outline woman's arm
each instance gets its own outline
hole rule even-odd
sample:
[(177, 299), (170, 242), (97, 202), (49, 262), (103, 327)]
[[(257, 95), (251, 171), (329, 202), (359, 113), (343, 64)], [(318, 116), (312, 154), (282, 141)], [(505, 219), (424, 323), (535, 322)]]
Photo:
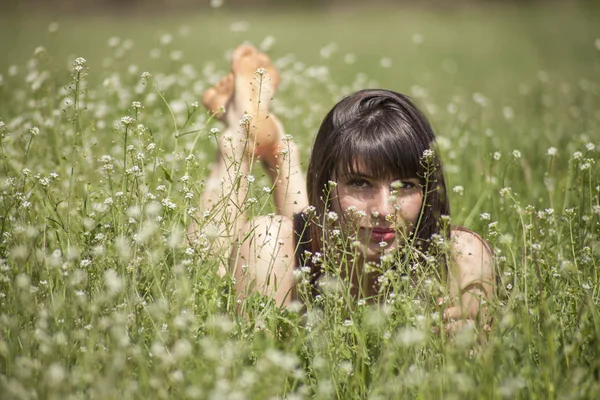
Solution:
[(451, 234), (454, 245), (453, 259), (449, 266), (450, 276), (450, 288), (449, 293), (454, 302), (452, 306), (447, 308), (444, 312), (445, 328), (447, 332), (454, 332), (466, 325), (472, 325), (478, 321), (476, 328), (482, 327), (488, 330), (490, 322), (486, 311), (485, 302), (490, 300), (494, 297), (495, 279), (494, 263), (491, 250), (483, 238), (469, 230), (454, 229)]

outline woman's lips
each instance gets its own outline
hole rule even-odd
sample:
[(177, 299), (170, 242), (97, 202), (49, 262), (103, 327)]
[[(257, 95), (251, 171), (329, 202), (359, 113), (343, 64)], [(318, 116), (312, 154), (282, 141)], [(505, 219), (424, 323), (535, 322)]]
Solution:
[(374, 241), (381, 242), (389, 242), (394, 239), (395, 235), (395, 231), (393, 229), (385, 228), (372, 228), (371, 233), (371, 237)]

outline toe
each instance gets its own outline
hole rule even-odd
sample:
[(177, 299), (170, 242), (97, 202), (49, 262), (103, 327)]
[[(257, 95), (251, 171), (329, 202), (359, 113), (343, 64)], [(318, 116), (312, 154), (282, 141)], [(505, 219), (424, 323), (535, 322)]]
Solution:
[(259, 66), (262, 67), (267, 68), (271, 67), (271, 61), (269, 57), (265, 54), (263, 53), (259, 53), (257, 56)]
[(258, 53), (257, 59), (259, 67), (265, 68), (267, 70), (269, 79), (273, 81), (275, 88), (278, 84), (279, 80), (279, 76), (268, 55), (262, 53)]
[(221, 83), (221, 88), (223, 92), (230, 93), (233, 91), (234, 87), (234, 77), (232, 73), (230, 73), (221, 80), (220, 85)]
[(254, 46), (246, 44), (244, 44), (239, 46), (235, 49), (233, 53), (232, 58), (234, 62), (242, 58), (252, 57), (256, 55), (258, 52), (256, 48)]
[(202, 101), (206, 108), (211, 109), (211, 111), (214, 105), (212, 104), (217, 92), (213, 87), (211, 87), (204, 92), (202, 99)]

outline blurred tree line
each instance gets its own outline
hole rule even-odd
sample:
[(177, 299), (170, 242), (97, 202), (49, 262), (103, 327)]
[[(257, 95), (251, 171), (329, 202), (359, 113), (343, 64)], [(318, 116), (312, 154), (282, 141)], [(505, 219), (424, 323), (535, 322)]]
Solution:
[[(275, 8), (315, 8), (334, 9), (362, 5), (370, 5), (381, 4), (390, 5), (401, 4), (447, 6), (474, 3), (507, 2), (506, 0), (421, 0), (417, 3), (413, 0), (0, 0), (0, 10), (29, 11), (33, 10), (58, 12), (115, 11), (122, 9), (139, 12), (168, 11), (209, 8), (258, 8), (262, 7)], [(523, 3), (541, 2), (545, 0), (512, 0), (513, 3)]]

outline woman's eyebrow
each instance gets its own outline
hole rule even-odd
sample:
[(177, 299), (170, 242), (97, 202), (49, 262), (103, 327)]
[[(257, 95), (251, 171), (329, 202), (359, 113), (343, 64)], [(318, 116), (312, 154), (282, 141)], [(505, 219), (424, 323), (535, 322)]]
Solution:
[(341, 175), (341, 177), (346, 179), (351, 178), (367, 178), (372, 179), (375, 177), (374, 176), (368, 173), (360, 172), (351, 172)]

